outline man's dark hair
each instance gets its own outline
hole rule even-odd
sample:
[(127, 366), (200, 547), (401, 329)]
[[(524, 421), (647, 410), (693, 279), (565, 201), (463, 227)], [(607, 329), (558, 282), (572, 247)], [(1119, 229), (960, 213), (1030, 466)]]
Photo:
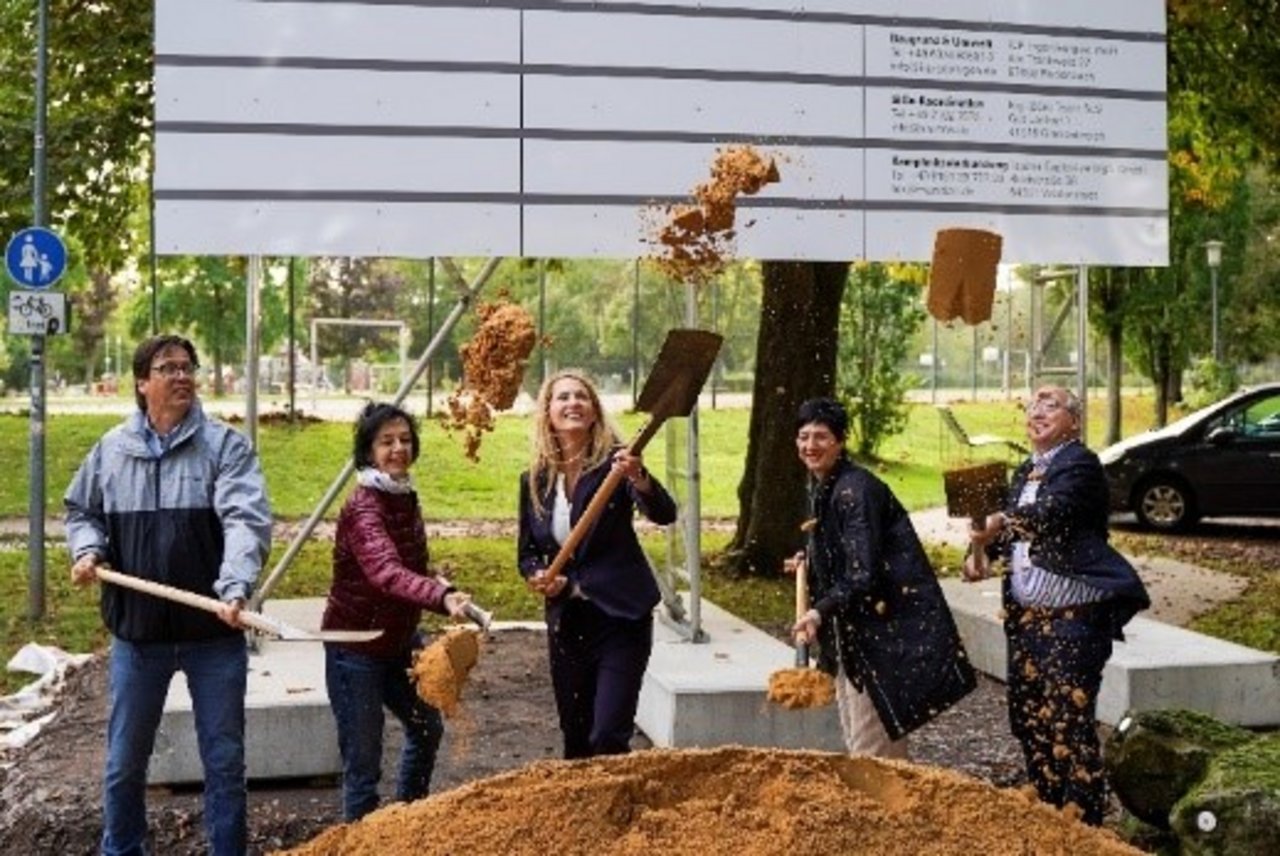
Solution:
[(848, 424), (848, 415), (843, 405), (835, 399), (823, 397), (806, 400), (799, 408), (796, 419), (796, 430), (798, 431), (807, 424), (816, 423), (826, 426), (838, 440), (843, 443), (847, 436)]
[(133, 356), (132, 365), (136, 401), (140, 411), (146, 412), (146, 400), (137, 386), (138, 382), (149, 377), (153, 360), (156, 354), (172, 346), (178, 346), (186, 351), (194, 368), (198, 368), (199, 364), (195, 345), (189, 340), (178, 335), (167, 334), (150, 337), (139, 344)]
[(357, 418), (354, 433), (353, 457), (356, 468), (374, 467), (372, 450), (376, 435), (387, 422), (397, 419), (402, 419), (408, 424), (411, 437), (412, 460), (416, 461), (420, 452), (420, 443), (417, 422), (414, 416), (399, 407), (385, 403), (368, 402)]

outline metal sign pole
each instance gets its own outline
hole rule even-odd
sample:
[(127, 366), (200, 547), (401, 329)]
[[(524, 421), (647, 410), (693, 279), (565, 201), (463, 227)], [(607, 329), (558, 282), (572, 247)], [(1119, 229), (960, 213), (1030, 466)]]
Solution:
[[(31, 404), (29, 446), (30, 493), (29, 500), (29, 583), (28, 587), (29, 601), (28, 616), (33, 621), (43, 619), (45, 611), (45, 528), (44, 524), (46, 476), (45, 469), (45, 397), (44, 336), (38, 334), (31, 338), (30, 384)], [(46, 153), (45, 148), (47, 108), (47, 68), (48, 1), (40, 0), (37, 13), (37, 41), (33, 181), (33, 225), (43, 227), (46, 221), (45, 196)]]

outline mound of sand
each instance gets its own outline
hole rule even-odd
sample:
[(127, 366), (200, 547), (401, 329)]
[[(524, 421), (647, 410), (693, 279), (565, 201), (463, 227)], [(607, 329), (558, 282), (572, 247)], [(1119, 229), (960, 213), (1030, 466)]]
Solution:
[(953, 772), (899, 762), (822, 753), (732, 747), (712, 750), (656, 750), (579, 762), (541, 762), (411, 804), (391, 805), (353, 824), (336, 827), (289, 853), (299, 856), (337, 856), (341, 854), (527, 854), (531, 856), (676, 853), (714, 854), (849, 853), (888, 854), (1086, 854), (1101, 856), (1139, 853), (1109, 832), (1089, 827), (1021, 792), (1002, 790)]

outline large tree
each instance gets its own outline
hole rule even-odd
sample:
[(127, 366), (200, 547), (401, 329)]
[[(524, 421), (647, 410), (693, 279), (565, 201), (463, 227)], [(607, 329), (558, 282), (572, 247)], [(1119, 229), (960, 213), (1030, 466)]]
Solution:
[(805, 516), (804, 473), (795, 451), (794, 417), (801, 402), (815, 396), (832, 396), (835, 391), (839, 316), (849, 268), (848, 263), (766, 262), (762, 265), (763, 289), (747, 457), (738, 492), (740, 508), (736, 531), (725, 559), (737, 573), (772, 575), (779, 570), (782, 560), (796, 550), (802, 540), (799, 526)]

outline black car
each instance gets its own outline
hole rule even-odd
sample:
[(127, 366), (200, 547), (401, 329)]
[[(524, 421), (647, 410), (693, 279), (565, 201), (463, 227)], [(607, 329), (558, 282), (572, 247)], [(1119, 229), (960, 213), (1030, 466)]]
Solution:
[(1110, 485), (1112, 510), (1133, 511), (1144, 526), (1169, 531), (1185, 528), (1204, 516), (1280, 516), (1280, 382), (1250, 388), (1191, 414), (1159, 430), (1138, 435), (1106, 448), (1100, 454)]

